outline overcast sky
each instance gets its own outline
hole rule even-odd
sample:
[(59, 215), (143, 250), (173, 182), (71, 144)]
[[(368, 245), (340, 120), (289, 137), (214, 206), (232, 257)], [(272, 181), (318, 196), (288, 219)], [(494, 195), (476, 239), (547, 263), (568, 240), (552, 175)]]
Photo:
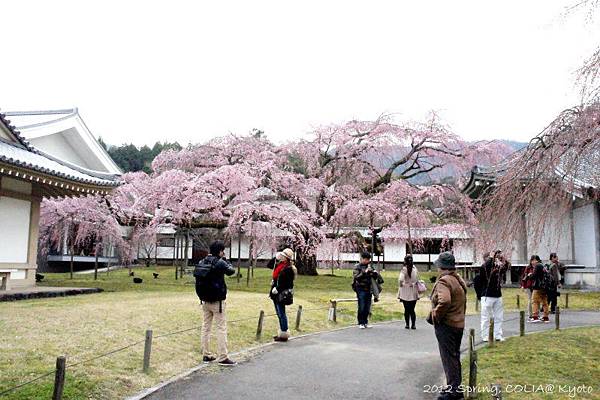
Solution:
[(573, 1), (528, 0), (506, 1), (306, 1), (298, 2), (276, 1), (141, 2), (127, 1), (3, 1), (0, 35), (3, 50), (0, 65), (0, 107), (3, 111), (77, 107), (93, 133), (109, 143), (151, 144), (158, 140), (197, 142), (229, 132), (245, 133), (257, 127), (279, 142), (303, 135), (316, 125), (354, 119), (374, 119), (381, 113), (396, 113), (398, 119), (422, 119), (430, 109), (437, 110), (454, 131), (468, 139), (501, 138), (526, 141), (540, 131), (561, 110), (579, 101), (573, 73), (600, 43), (599, 23), (586, 23), (581, 13), (564, 18), (563, 12)]

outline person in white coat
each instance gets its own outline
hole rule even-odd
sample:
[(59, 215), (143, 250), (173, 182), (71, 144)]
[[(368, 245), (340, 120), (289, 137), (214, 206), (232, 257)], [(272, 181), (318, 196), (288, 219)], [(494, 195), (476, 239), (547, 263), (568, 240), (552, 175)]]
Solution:
[[(398, 299), (402, 302), (405, 310), (404, 314), (406, 326), (404, 327), (407, 329), (411, 328), (416, 330), (416, 315), (415, 310), (416, 304), (419, 298), (419, 294), (417, 286), (418, 278), (418, 273), (417, 269), (413, 264), (413, 259), (411, 255), (407, 255), (404, 259), (404, 266), (401, 270), (398, 283), (399, 283)], [(409, 321), (411, 324), (409, 327)]]

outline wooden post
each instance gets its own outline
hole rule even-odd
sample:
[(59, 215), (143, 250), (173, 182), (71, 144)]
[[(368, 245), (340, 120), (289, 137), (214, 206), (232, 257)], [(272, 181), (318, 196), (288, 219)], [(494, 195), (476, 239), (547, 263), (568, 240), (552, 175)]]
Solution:
[(470, 351), (472, 351), (474, 350), (475, 342), (475, 329), (473, 328), (472, 327), (469, 331), (469, 343)]
[(151, 330), (146, 330), (145, 339), (144, 353), (143, 364), (143, 372), (146, 373), (149, 371), (150, 364), (150, 360), (152, 341), (152, 335), (153, 331)]
[(565, 308), (566, 310), (569, 306), (569, 293), (565, 293)]
[(300, 329), (301, 320), (302, 312), (302, 305), (299, 305), (298, 308), (296, 318), (296, 322), (295, 327), (296, 331), (299, 331)]
[(237, 281), (238, 285), (240, 283), (241, 267), (241, 229), (238, 233), (238, 251), (237, 270)]
[(557, 304), (556, 308), (555, 317), (555, 322), (556, 330), (560, 330), (560, 308)]
[(521, 310), (520, 309), (520, 295), (518, 294), (516, 295), (517, 309)]
[(333, 322), (336, 323), (337, 321), (337, 301), (335, 300), (330, 300), (331, 305), (329, 311), (328, 320)]
[(469, 382), (470, 392), (468, 398), (476, 398), (475, 390), (477, 385), (477, 351), (474, 350), (470, 356), (469, 373)]
[(479, 311), (479, 300), (476, 296), (475, 303), (475, 311)]
[(56, 361), (56, 367), (53, 396), (52, 399), (55, 400), (62, 400), (64, 386), (66, 367), (66, 358), (63, 356), (59, 356)]
[(261, 310), (259, 316), (256, 334), (256, 339), (260, 341), (262, 333), (264, 317), (264, 312), (265, 311)]
[(500, 384), (496, 384), (492, 385), (492, 399), (495, 400), (501, 400), (502, 398), (502, 388)]
[(524, 336), (525, 334), (525, 311), (520, 311), (520, 336)]
[(490, 347), (494, 347), (494, 319), (492, 318), (491, 317), (489, 325), (488, 340), (488, 346)]
[(178, 239), (177, 234), (175, 234), (174, 239), (173, 258), (173, 264), (175, 271), (175, 280), (179, 279), (178, 278), (178, 267), (176, 259), (178, 260), (178, 250), (179, 252)]

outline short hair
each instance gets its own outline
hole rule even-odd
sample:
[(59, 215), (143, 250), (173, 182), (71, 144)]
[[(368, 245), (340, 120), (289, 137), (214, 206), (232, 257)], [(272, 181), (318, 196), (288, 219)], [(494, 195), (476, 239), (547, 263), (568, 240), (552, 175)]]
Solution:
[(549, 258), (550, 260), (557, 257), (557, 253), (553, 252), (551, 252)]
[(210, 252), (211, 255), (215, 256), (219, 256), (221, 251), (224, 251), (225, 247), (224, 243), (221, 241), (217, 240), (211, 244), (209, 248)]
[(530, 262), (534, 260), (535, 260), (541, 263), (541, 260), (539, 256), (537, 255), (532, 255), (530, 258)]
[(363, 259), (369, 259), (369, 260), (371, 259), (371, 255), (370, 253), (366, 251), (362, 251), (360, 254), (360, 257)]

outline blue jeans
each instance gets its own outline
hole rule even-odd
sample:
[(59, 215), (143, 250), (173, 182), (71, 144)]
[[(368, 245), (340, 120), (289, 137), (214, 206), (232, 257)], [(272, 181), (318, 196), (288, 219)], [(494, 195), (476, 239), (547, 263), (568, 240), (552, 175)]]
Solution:
[(285, 308), (286, 307), (284, 304), (280, 303), (274, 301), (275, 310), (278, 317), (281, 332), (286, 332), (288, 329), (288, 321)]
[(371, 306), (372, 296), (371, 292), (358, 289), (357, 293), (358, 303), (358, 308), (357, 317), (359, 325), (365, 325), (368, 323), (368, 319)]

